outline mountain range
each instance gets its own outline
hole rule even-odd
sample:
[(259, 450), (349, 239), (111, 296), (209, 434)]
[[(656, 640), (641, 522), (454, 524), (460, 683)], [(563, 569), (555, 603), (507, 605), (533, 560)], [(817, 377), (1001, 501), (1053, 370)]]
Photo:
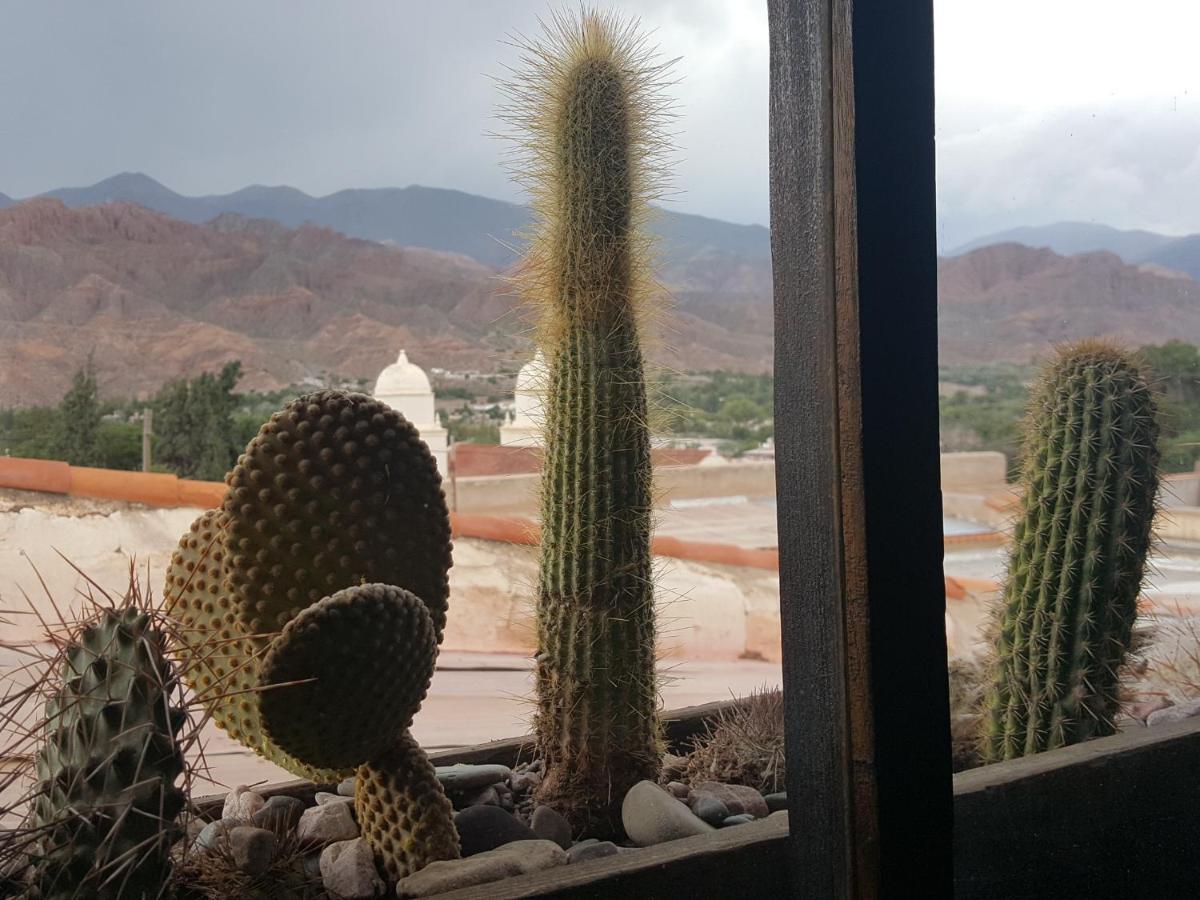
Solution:
[[(224, 212), (206, 224), (187, 222), (124, 200), (71, 209), (58, 199), (42, 198), (11, 205), (0, 215), (0, 406), (56, 403), (87, 354), (93, 353), (103, 394), (118, 397), (146, 396), (169, 379), (215, 369), (234, 358), (243, 361), (246, 388), (276, 389), (325, 372), (371, 379), (404, 348), (419, 366), (488, 371), (521, 365), (530, 355), (527, 320), (500, 271), (461, 254), (352, 238), (311, 223), (292, 229), (273, 221)], [(655, 353), (660, 363), (676, 368), (766, 371), (771, 364), (772, 326), (769, 266), (701, 247), (681, 262), (665, 264), (659, 275), (673, 293), (675, 309)]]
[[(347, 236), (463, 254), (492, 267), (503, 268), (512, 264), (519, 254), (521, 232), (531, 223), (528, 207), (454, 190), (418, 186), (345, 190), (317, 198), (292, 187), (253, 185), (228, 194), (192, 197), (179, 194), (143, 173), (122, 173), (87, 187), (54, 189), (38, 196), (57, 199), (72, 209), (125, 200), (187, 222), (204, 223), (223, 213), (234, 213), (250, 218), (272, 220), (293, 229), (309, 222), (332, 229)], [(700, 251), (727, 253), (750, 259), (770, 259), (769, 231), (759, 225), (738, 225), (714, 219), (663, 210), (650, 225), (661, 237), (664, 254), (670, 259), (685, 259)], [(17, 202), (0, 194), (0, 208)]]
[[(144, 175), (122, 175), (87, 188), (62, 189), (33, 200), (0, 202), (0, 406), (55, 403), (88, 353), (93, 353), (106, 396), (144, 397), (167, 380), (243, 360), (246, 388), (276, 389), (325, 372), (370, 379), (404, 347), (420, 366), (488, 371), (519, 366), (529, 355), (529, 323), (504, 277), (530, 213), (521, 206), (454, 191), (421, 187), (345, 191), (317, 199), (294, 189), (253, 187), (218, 197), (183, 197)], [(938, 259), (941, 360), (948, 365), (1028, 361), (1059, 340), (1096, 335), (1112, 336), (1134, 345), (1178, 338), (1200, 344), (1200, 289), (1197, 238), (1174, 238), (1076, 222), (994, 236), (1005, 239)], [(773, 324), (769, 238), (766, 229), (665, 212), (657, 221), (665, 250), (656, 273), (673, 298), (653, 350), (655, 362), (674, 369), (768, 372), (772, 364)]]
[(1112, 252), (1101, 251), (1064, 256), (1046, 248), (1036, 248), (1013, 242), (986, 246), (955, 257), (938, 260), (939, 352), (942, 362), (951, 365), (1002, 361), (1026, 362), (1045, 353), (1053, 344), (1083, 337), (1109, 337), (1129, 346), (1160, 344), (1175, 338), (1200, 344), (1200, 283), (1181, 272), (1154, 265), (1130, 265)]
[(1060, 222), (1042, 226), (1025, 226), (985, 235), (953, 249), (945, 255), (953, 257), (990, 245), (1015, 243), (1034, 248), (1047, 248), (1062, 256), (1102, 251), (1113, 253), (1127, 263), (1156, 266), (1185, 273), (1200, 280), (1200, 234), (1173, 236), (1142, 230), (1121, 230), (1103, 224), (1079, 222)]

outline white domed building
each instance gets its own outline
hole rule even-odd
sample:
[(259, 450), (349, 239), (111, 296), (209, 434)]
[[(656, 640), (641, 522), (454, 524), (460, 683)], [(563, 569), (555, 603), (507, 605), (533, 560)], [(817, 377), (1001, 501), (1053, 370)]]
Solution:
[(416, 427), (436, 460), (439, 471), (444, 478), (447, 474), (447, 453), (448, 443), (447, 432), (439, 423), (435, 409), (435, 397), (429, 380), (423, 369), (409, 362), (405, 351), (401, 350), (396, 362), (386, 367), (379, 375), (372, 396), (399, 412)]
[(543, 402), (549, 370), (539, 349), (533, 358), (519, 370), (514, 387), (514, 420), (500, 427), (501, 444), (507, 446), (542, 446), (541, 428), (543, 421)]

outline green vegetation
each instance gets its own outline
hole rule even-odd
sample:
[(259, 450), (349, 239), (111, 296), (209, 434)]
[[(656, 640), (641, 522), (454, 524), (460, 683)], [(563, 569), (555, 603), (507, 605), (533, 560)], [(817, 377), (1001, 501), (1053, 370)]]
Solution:
[(72, 385), (61, 401), (55, 423), (55, 448), (71, 464), (84, 466), (95, 465), (99, 462), (98, 437), (102, 414), (93, 359), (89, 354), (87, 362), (74, 375)]
[(494, 421), (480, 421), (467, 417), (460, 416), (452, 418), (447, 417), (444, 421), (451, 443), (465, 443), (500, 444), (500, 432), (499, 425)]
[(1200, 351), (1193, 345), (1180, 341), (1171, 341), (1163, 345), (1142, 347), (1141, 354), (1153, 373), (1157, 387), (1161, 390), (1160, 409), (1163, 437), (1161, 445), (1163, 470), (1169, 472), (1192, 471), (1200, 457)]
[(765, 374), (746, 374), (720, 371), (673, 376), (660, 387), (658, 404), (668, 432), (681, 438), (702, 437), (723, 439), (722, 450), (734, 456), (759, 446), (773, 435), (773, 376)]
[[(1022, 421), (1026, 406), (1027, 386), (1034, 376), (1032, 366), (999, 365), (943, 368), (940, 374), (942, 385), (941, 412), (941, 442), (943, 451), (976, 450), (993, 450), (1005, 453), (1013, 476), (1017, 472)], [(1148, 366), (1153, 385), (1160, 389), (1161, 467), (1164, 472), (1191, 471), (1200, 459), (1200, 349), (1186, 342), (1172, 341), (1165, 344), (1141, 347), (1138, 353)]]
[(62, 460), (74, 465), (121, 469), (138, 469), (141, 465), (141, 422), (132, 420), (128, 414), (100, 401), (94, 364), (90, 358), (74, 375), (72, 385), (58, 406), (0, 410), (0, 454), (19, 457)]
[(997, 608), (996, 661), (984, 719), (982, 753), (985, 762), (1012, 759), (1115, 732), (1121, 669), (1130, 648), (1155, 510), (1158, 481), (1156, 400), (1140, 361), (1107, 343), (1087, 341), (1061, 349), (1035, 385), (1025, 426), (1021, 511), (1014, 532), (1003, 599)]
[(155, 441), (152, 458), (182, 477), (213, 481), (221, 479), (245, 443), (239, 440), (233, 417), (240, 400), (233, 391), (241, 376), (241, 362), (230, 362), (216, 375), (206, 372), (194, 378), (173, 381), (162, 388), (153, 403)]

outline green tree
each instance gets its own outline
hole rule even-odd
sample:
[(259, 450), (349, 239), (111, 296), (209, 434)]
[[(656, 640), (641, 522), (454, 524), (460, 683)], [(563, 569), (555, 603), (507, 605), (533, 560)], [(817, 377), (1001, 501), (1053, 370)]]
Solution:
[(234, 390), (242, 375), (240, 361), (226, 364), (218, 375), (206, 372), (190, 380), (180, 379), (165, 385), (154, 400), (155, 459), (182, 477), (220, 481), (235, 461), (244, 444), (239, 443), (239, 431), (234, 416), (240, 401)]
[(53, 449), (55, 455), (74, 465), (88, 466), (99, 464), (98, 436), (102, 415), (93, 357), (89, 354), (87, 361), (75, 373), (71, 387), (64, 396), (58, 408)]

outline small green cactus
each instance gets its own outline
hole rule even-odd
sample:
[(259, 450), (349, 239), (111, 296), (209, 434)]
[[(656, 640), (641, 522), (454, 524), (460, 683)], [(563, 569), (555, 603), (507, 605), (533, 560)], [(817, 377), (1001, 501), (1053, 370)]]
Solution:
[(511, 87), (510, 119), (521, 128), (537, 225), (521, 274), (525, 295), (543, 310), (538, 342), (549, 366), (544, 403), (544, 462), (541, 497), (542, 530), (537, 620), (538, 624), (536, 739), (547, 767), (538, 800), (562, 811), (578, 830), (598, 835), (619, 833), (621, 798), (635, 782), (656, 777), (662, 756), (657, 708), (655, 608), (651, 550), (652, 477), (641, 325), (655, 291), (644, 224), (656, 187), (664, 145), (657, 123), (665, 104), (655, 91), (664, 72), (649, 60), (634, 29), (610, 16), (585, 11), (579, 18), (555, 16), (546, 41), (526, 47), (527, 72)]
[(176, 699), (174, 669), (165, 654), (165, 640), (150, 614), (135, 604), (99, 610), (64, 649), (54, 691), (46, 704), (44, 738), (35, 760), (37, 783), (28, 827), (37, 838), (32, 858), (34, 875), (29, 895), (44, 900), (86, 897), (104, 900), (151, 900), (162, 896), (170, 871), (169, 849), (181, 833), (176, 819), (186, 800), (178, 782), (186, 767), (181, 745), (187, 715)]
[(1034, 389), (1024, 445), (1023, 501), (1013, 540), (996, 633), (997, 659), (984, 721), (982, 757), (986, 763), (1023, 756), (1115, 732), (1120, 669), (1130, 648), (1155, 511), (1158, 482), (1156, 402), (1143, 366), (1115, 347), (1095, 340), (1062, 347)]
[[(357, 771), (388, 779), (391, 800), (420, 807), (380, 809), (381, 822), (423, 822), (419, 836), (436, 836), (426, 849), (385, 841), (382, 827), (363, 831), (392, 877), (403, 877), (412, 861), (457, 856), (457, 836), (439, 784), (412, 760), (425, 757), (407, 731), (429, 687), (446, 619), (451, 550), (449, 517), (434, 460), (415, 428), (388, 406), (361, 394), (325, 390), (298, 399), (270, 418), (227, 477), (229, 488), (222, 510), (204, 513), (183, 538), (167, 574), (168, 603), (196, 657), (206, 662), (191, 682), (221, 727), (269, 760), (313, 781), (330, 782)], [(230, 685), (225, 691), (212, 689), (223, 677)], [(393, 761), (405, 763), (403, 770), (388, 770)]]

